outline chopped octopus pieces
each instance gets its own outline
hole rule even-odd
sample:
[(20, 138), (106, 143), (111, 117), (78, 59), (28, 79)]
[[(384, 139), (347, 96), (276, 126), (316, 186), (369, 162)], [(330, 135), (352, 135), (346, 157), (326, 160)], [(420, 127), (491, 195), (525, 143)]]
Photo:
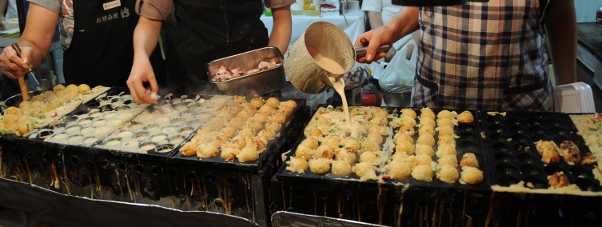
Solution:
[(223, 65), (218, 69), (216, 74), (212, 76), (212, 81), (219, 82), (223, 81), (242, 76), (248, 74), (259, 72), (263, 70), (267, 70), (278, 67), (281, 64), (278, 59), (274, 58), (269, 61), (261, 61), (256, 68), (247, 69), (246, 71), (241, 69), (237, 67), (229, 70)]

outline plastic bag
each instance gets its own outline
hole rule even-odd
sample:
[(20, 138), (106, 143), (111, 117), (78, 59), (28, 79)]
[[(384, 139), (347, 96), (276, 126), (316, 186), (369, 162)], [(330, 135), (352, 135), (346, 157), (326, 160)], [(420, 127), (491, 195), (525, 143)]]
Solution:
[[(396, 54), (388, 65), (379, 77), (379, 86), (386, 91), (393, 93), (402, 93), (411, 92), (414, 82), (417, 57), (417, 46), (415, 40), (410, 40), (406, 45), (402, 47), (400, 51)], [(412, 45), (414, 47), (410, 59), (407, 58), (408, 47)]]

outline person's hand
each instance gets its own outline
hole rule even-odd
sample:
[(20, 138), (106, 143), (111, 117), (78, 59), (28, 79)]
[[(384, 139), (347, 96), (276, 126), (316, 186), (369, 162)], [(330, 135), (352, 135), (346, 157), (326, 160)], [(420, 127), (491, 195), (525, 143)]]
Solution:
[[(133, 65), (132, 70), (128, 79), (126, 83), (128, 87), (133, 98), (134, 102), (142, 104), (157, 104), (157, 97), (158, 87), (154, 73), (152, 67), (148, 58), (144, 58), (140, 59), (136, 59)], [(143, 83), (149, 83), (150, 89), (145, 88)]]
[(17, 52), (10, 46), (6, 46), (3, 50), (0, 56), (0, 66), (3, 72), (8, 78), (15, 79), (22, 77), (30, 71), (31, 67), (28, 63), (28, 60), (31, 59), (32, 53), (32, 47), (24, 47), (26, 46), (21, 47), (21, 57), (17, 57)]
[(383, 25), (373, 30), (367, 32), (359, 36), (356, 40), (355, 46), (362, 46), (362, 43), (359, 41), (363, 38), (368, 39), (369, 43), (367, 50), (366, 55), (355, 59), (359, 62), (364, 63), (370, 63), (379, 59), (383, 58), (387, 56), (386, 52), (377, 52), (378, 47), (385, 44), (392, 46), (392, 35), (394, 34), (394, 30), (387, 25)]

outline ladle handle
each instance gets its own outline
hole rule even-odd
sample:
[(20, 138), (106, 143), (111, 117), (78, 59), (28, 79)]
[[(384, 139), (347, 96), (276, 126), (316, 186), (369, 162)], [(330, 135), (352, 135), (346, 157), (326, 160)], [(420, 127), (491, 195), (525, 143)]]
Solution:
[[(362, 57), (366, 55), (367, 49), (369, 47), (365, 46), (355, 46), (356, 58)], [(378, 47), (377, 52), (388, 52), (391, 47), (387, 44)]]

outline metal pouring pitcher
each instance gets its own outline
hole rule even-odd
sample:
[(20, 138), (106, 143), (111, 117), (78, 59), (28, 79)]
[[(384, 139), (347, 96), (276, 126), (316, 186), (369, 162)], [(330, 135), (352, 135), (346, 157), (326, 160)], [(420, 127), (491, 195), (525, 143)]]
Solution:
[[(306, 93), (315, 94), (320, 93), (333, 85), (328, 77), (335, 78), (335, 82), (342, 78), (342, 75), (347, 72), (354, 66), (356, 55), (353, 45), (345, 32), (335, 25), (328, 22), (314, 22), (307, 29), (285, 54), (283, 65), (284, 65), (285, 73), (290, 82), (298, 89)], [(318, 53), (326, 58), (330, 58), (340, 65), (343, 69), (344, 73), (334, 73), (320, 67), (312, 57)]]

